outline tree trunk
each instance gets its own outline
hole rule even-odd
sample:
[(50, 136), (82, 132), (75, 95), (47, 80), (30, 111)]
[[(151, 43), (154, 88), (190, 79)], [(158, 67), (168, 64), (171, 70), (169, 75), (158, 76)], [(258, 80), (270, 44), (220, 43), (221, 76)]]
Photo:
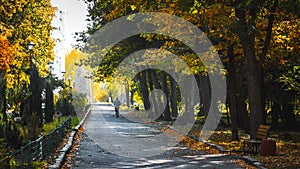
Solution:
[(133, 99), (134, 97), (134, 93), (137, 91), (135, 89), (131, 89), (130, 92), (130, 97), (131, 105), (135, 104), (134, 103)]
[(176, 85), (177, 87), (176, 83), (175, 79), (174, 79), (170, 76), (169, 75), (171, 86), (171, 94), (170, 99), (172, 112), (172, 116), (173, 118), (177, 118), (178, 116), (178, 107), (177, 100), (178, 102), (177, 94)]
[(255, 137), (257, 129), (262, 122), (263, 118), (263, 110), (261, 92), (261, 68), (260, 59), (255, 53), (254, 41), (255, 37), (255, 21), (258, 10), (259, 4), (252, 4), (254, 5), (250, 12), (250, 20), (246, 19), (246, 12), (243, 6), (241, 6), (241, 1), (235, 1), (235, 12), (237, 19), (237, 33), (243, 48), (245, 59), (246, 72), (247, 78), (247, 83), (249, 99), (250, 115), (250, 137), (253, 138)]
[[(149, 89), (151, 92), (151, 96), (149, 92), (149, 100), (151, 107), (151, 111), (149, 115), (150, 120), (151, 119), (153, 119), (157, 116), (155, 116), (157, 111), (156, 105), (157, 103), (155, 98), (156, 97), (154, 92), (153, 94), (154, 86), (153, 81), (151, 75), (151, 69), (147, 69), (146, 72), (148, 78), (147, 79)], [(154, 97), (153, 95), (154, 93)]]
[(283, 113), (284, 122), (284, 126), (288, 129), (294, 129), (297, 125), (295, 114), (293, 114), (293, 104), (290, 102), (285, 104), (284, 103), (282, 111)]
[(248, 93), (249, 97), (250, 117), (250, 134), (251, 138), (254, 138), (256, 134), (257, 129), (262, 122), (263, 118), (263, 110), (261, 92), (261, 85), (260, 83), (261, 79), (260, 75), (261, 77), (260, 71), (261, 71), (259, 62), (256, 59), (255, 51), (254, 46), (254, 34), (253, 37), (249, 37), (248, 42), (247, 44), (245, 41), (243, 47), (244, 51), (246, 64), (247, 78)]
[(149, 98), (149, 94), (148, 87), (146, 79), (147, 79), (146, 75), (146, 71), (142, 71), (140, 74), (140, 89), (142, 94), (144, 106), (145, 108), (145, 110), (149, 110), (151, 106), (150, 103)]
[(4, 120), (2, 121), (7, 122), (7, 116), (6, 111), (7, 107), (6, 96), (6, 83), (5, 72), (7, 71), (3, 70), (0, 70), (0, 92), (1, 90), (0, 95), (0, 110), (3, 116), (3, 119), (0, 119), (0, 120)]
[(46, 100), (45, 115), (45, 119), (46, 123), (49, 123), (53, 121), (54, 109), (54, 102), (53, 91), (52, 91), (53, 89), (52, 82), (47, 82), (46, 91)]
[[(154, 113), (154, 117), (157, 117), (158, 119), (162, 119), (162, 112), (160, 112), (161, 110), (159, 108), (159, 103), (160, 105), (159, 101), (160, 101), (157, 95), (153, 96), (154, 101), (153, 99)], [(158, 79), (156, 70), (150, 70), (151, 78), (155, 89), (161, 89), (161, 87), (159, 83), (159, 80)]]
[(237, 117), (235, 96), (236, 94), (236, 83), (235, 78), (236, 80), (235, 74), (234, 57), (233, 52), (233, 48), (231, 45), (228, 50), (229, 64), (228, 70), (229, 72), (228, 86), (229, 92), (229, 106), (231, 117), (231, 122), (232, 136), (232, 140), (239, 140), (238, 132)]
[(250, 121), (249, 114), (247, 110), (246, 99), (244, 94), (238, 93), (235, 98), (236, 104), (236, 108), (238, 116), (238, 126), (244, 130), (248, 133), (250, 133)]
[(130, 101), (129, 90), (129, 83), (127, 80), (125, 86), (126, 102), (126, 105), (129, 109), (130, 105)]
[(280, 109), (280, 104), (276, 102), (273, 102), (272, 111), (271, 109), (272, 121), (272, 126), (274, 126), (274, 127), (278, 125), (278, 121), (279, 113), (281, 110), (280, 111), (281, 107)]
[[(189, 98), (189, 101), (187, 102), (189, 111), (185, 112), (188, 113), (187, 124), (191, 124), (194, 123), (195, 118), (195, 114), (194, 109), (196, 104), (194, 103), (199, 101), (198, 97), (196, 100), (195, 95), (195, 93), (197, 86), (195, 86), (195, 83), (191, 83), (194, 85), (190, 85), (191, 89), (189, 95), (186, 97)], [(194, 75), (190, 75), (190, 77), (193, 77), (188, 79), (193, 79), (194, 77)], [(218, 107), (217, 106), (217, 104), (216, 102), (214, 106)], [(218, 111), (217, 109), (216, 111)]]
[(156, 70), (151, 70), (151, 76), (155, 89), (161, 89), (161, 86), (159, 82), (159, 79), (158, 79)]
[(172, 120), (171, 117), (170, 109), (169, 104), (169, 93), (167, 83), (167, 78), (166, 78), (167, 76), (165, 72), (161, 72), (161, 77), (162, 89), (164, 92), (166, 96), (166, 107), (164, 111), (164, 120), (166, 121), (170, 121)]
[(201, 112), (201, 114), (207, 117), (207, 116), (209, 112), (211, 101), (211, 96), (210, 81), (208, 76), (206, 75), (200, 75), (198, 76), (200, 85), (199, 87), (200, 89), (200, 96), (202, 107), (203, 112)]
[[(270, 14), (268, 18), (268, 24), (266, 36), (264, 44), (260, 58), (260, 63), (261, 69), (265, 59), (266, 55), (268, 51), (270, 42), (271, 41), (272, 33), (272, 29), (274, 21), (275, 16), (274, 15), (275, 12), (278, 6), (278, 0), (274, 0), (274, 3), (271, 9), (270, 10)], [(264, 107), (265, 108), (266, 102), (266, 93), (264, 89), (265, 88), (264, 77), (264, 71), (261, 71), (261, 88), (264, 90), (261, 90), (262, 94), (261, 93), (262, 99), (262, 103), (263, 109)], [(263, 110), (263, 120), (262, 120), (265, 125), (267, 118), (267, 111), (264, 109)]]
[(41, 104), (41, 100), (42, 86), (38, 71), (36, 67), (33, 63), (31, 63), (30, 78), (30, 92), (31, 92), (29, 105), (30, 107), (30, 113), (32, 114), (36, 114), (36, 116), (38, 119), (38, 123), (37, 123), (39, 127), (42, 127), (43, 118), (42, 117)]
[(247, 93), (245, 89), (248, 88), (244, 85), (245, 79), (244, 74), (245, 74), (243, 69), (239, 68), (238, 72), (235, 75), (235, 82), (236, 82), (235, 86), (236, 86), (235, 90), (236, 94), (235, 97), (236, 107), (238, 122), (238, 126), (242, 129), (246, 131), (248, 133), (250, 133), (250, 123), (249, 114), (247, 110), (246, 100), (246, 95)]

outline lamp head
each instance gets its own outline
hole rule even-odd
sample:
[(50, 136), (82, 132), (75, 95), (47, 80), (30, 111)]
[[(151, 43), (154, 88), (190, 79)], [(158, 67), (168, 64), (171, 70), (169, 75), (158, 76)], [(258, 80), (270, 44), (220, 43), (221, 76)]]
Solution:
[(27, 45), (29, 50), (31, 51), (31, 49), (32, 51), (35, 45), (35, 43), (33, 42), (29, 42)]

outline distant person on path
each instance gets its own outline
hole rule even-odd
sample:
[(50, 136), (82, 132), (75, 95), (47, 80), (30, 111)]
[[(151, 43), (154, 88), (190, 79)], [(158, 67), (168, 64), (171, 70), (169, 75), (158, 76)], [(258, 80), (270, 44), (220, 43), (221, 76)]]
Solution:
[(114, 102), (115, 111), (117, 119), (119, 116), (119, 107), (121, 103), (120, 102), (118, 98), (116, 98), (116, 100)]

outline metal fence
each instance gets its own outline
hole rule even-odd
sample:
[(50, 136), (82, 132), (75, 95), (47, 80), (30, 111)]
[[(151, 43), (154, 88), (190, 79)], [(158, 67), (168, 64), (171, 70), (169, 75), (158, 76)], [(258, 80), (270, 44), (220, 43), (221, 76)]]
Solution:
[(3, 168), (8, 169), (12, 167), (24, 169), (25, 168), (32, 168), (32, 163), (36, 161), (40, 161), (50, 156), (56, 149), (63, 140), (65, 136), (72, 128), (72, 122), (71, 117), (69, 117), (60, 125), (50, 133), (46, 134), (48, 135), (43, 135), (36, 140), (34, 141), (29, 141), (28, 145), (22, 146), (19, 150), (12, 154), (8, 156), (4, 159), (0, 161), (0, 168), (2, 169)]

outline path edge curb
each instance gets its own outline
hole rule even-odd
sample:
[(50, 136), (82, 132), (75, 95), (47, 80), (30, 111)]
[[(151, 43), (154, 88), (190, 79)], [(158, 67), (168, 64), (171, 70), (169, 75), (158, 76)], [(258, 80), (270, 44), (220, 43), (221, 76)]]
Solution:
[(67, 143), (63, 148), (59, 150), (59, 154), (57, 158), (55, 159), (55, 163), (49, 166), (48, 168), (51, 169), (57, 169), (61, 168), (61, 167), (65, 160), (66, 155), (68, 154), (73, 144), (74, 138), (74, 137), (78, 131), (83, 125), (88, 117), (91, 111), (91, 108), (89, 108), (83, 118), (79, 123), (71, 132)]
[[(222, 153), (227, 153), (231, 151), (229, 150), (227, 150), (222, 147), (222, 146), (207, 142), (208, 141), (201, 140), (197, 137), (194, 136), (190, 134), (187, 134), (169, 125), (168, 126), (169, 128), (182, 134), (186, 135), (199, 142), (201, 142), (216, 149)], [(240, 159), (243, 160), (247, 163), (256, 167), (260, 169), (267, 169), (265, 166), (256, 159), (253, 158), (249, 156), (236, 156)]]

